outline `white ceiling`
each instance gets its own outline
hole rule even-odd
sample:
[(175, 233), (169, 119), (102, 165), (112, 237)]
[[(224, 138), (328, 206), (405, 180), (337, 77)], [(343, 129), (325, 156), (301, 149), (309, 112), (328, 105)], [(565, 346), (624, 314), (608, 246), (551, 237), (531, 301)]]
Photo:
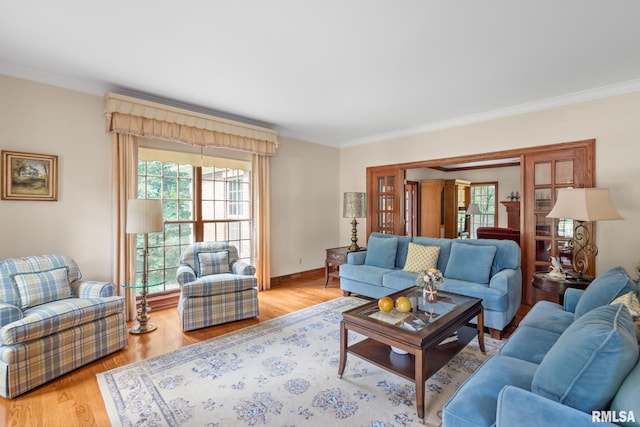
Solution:
[(640, 0), (335, 0), (112, 0), (105, 2), (82, 0), (0, 0), (0, 73), (102, 95), (108, 91), (135, 94), (272, 127), (282, 135), (333, 146), (346, 146), (620, 93), (640, 90)]

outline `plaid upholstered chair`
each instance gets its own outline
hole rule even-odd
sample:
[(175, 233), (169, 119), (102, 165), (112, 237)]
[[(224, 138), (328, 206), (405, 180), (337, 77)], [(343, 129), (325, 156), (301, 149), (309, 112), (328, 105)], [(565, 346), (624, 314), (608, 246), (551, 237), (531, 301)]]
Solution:
[(181, 255), (180, 265), (177, 271), (177, 281), (181, 288), (178, 310), (182, 330), (187, 331), (237, 320), (258, 316), (257, 280), (255, 276), (255, 267), (238, 260), (238, 252), (235, 246), (226, 242), (197, 242), (187, 247)]

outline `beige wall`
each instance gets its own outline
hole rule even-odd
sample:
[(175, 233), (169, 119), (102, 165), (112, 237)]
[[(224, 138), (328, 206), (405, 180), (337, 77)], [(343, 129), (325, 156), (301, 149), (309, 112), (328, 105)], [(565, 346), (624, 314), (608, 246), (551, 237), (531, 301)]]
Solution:
[(111, 165), (110, 136), (104, 131), (103, 100), (99, 97), (0, 75), (0, 149), (57, 155), (59, 177), (58, 202), (0, 201), (0, 258), (56, 253), (69, 255), (77, 261), (85, 278), (104, 280), (111, 279), (111, 236), (110, 169)]
[[(637, 229), (640, 225), (640, 170), (637, 163), (640, 158), (640, 121), (637, 116), (640, 109), (640, 92), (617, 96), (459, 127), (393, 139), (371, 144), (342, 149), (340, 161), (341, 187), (349, 186), (355, 191), (364, 191), (366, 178), (365, 167), (449, 157), (596, 138), (596, 186), (610, 188), (613, 202), (625, 220), (621, 221), (605, 221), (598, 223), (596, 237), (600, 252), (597, 258), (597, 271), (622, 264), (629, 272), (633, 272), (633, 267), (640, 258), (640, 248)], [(347, 240), (348, 231), (341, 227), (341, 240)]]
[[(0, 259), (34, 254), (59, 253), (70, 255), (76, 260), (86, 278), (111, 280), (111, 201), (110, 184), (111, 162), (111, 136), (104, 131), (103, 97), (78, 92), (0, 75), (0, 149), (59, 155), (59, 200), (55, 202), (0, 201)], [(272, 276), (294, 273), (323, 266), (325, 248), (337, 245), (339, 238), (338, 222), (339, 200), (337, 190), (339, 183), (339, 149), (282, 138), (280, 148), (271, 163), (272, 211)]]
[(350, 243), (350, 237), (340, 243), (340, 224), (334, 219), (341, 214), (341, 197), (337, 190), (339, 186), (339, 149), (281, 137), (277, 154), (271, 160), (271, 231), (272, 239), (271, 272), (273, 277), (324, 267), (325, 249)]

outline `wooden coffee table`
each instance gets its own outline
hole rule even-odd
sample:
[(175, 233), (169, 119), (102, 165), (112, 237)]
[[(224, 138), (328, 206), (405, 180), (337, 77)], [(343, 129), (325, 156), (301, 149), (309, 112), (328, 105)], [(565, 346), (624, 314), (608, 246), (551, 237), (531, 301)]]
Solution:
[[(483, 311), (480, 299), (446, 292), (438, 290), (438, 303), (434, 305), (426, 304), (422, 298), (420, 288), (411, 288), (389, 296), (394, 299), (404, 295), (412, 299), (413, 313), (399, 313), (394, 309), (390, 314), (379, 311), (376, 300), (343, 313), (340, 332), (340, 363), (338, 372), (341, 379), (345, 368), (349, 352), (377, 366), (415, 382), (417, 413), (420, 420), (424, 420), (425, 381), (438, 371), (470, 342), (477, 334), (480, 350), (485, 354), (483, 327)], [(347, 346), (349, 330), (363, 335), (368, 338), (353, 345)], [(405, 356), (393, 356), (391, 347), (408, 352)], [(458, 340), (444, 344), (440, 343), (457, 332)], [(477, 316), (477, 328), (468, 327), (467, 323)], [(400, 359), (407, 357), (409, 361)]]

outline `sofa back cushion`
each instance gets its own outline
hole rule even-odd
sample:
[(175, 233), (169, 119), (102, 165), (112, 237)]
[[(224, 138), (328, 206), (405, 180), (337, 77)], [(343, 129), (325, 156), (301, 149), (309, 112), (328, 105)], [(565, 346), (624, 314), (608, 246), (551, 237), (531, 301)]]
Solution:
[[(371, 232), (369, 239), (373, 237), (380, 238), (385, 238), (396, 239), (397, 243), (395, 263), (395, 268), (399, 268), (402, 269), (406, 262), (406, 258), (408, 253), (408, 244), (413, 241), (411, 236), (403, 236), (388, 234), (377, 232)], [(369, 248), (369, 243), (367, 243), (367, 251)]]
[(588, 413), (594, 410), (605, 410), (621, 384), (638, 360), (638, 346), (631, 317), (627, 309), (621, 304), (603, 306), (593, 309), (575, 321), (565, 330), (545, 356), (537, 369), (532, 382), (531, 391), (539, 395)]
[(492, 276), (505, 269), (518, 269), (521, 265), (521, 253), (520, 246), (513, 241), (509, 240), (483, 239), (467, 239), (463, 241), (465, 244), (481, 246), (494, 246), (496, 249), (496, 253), (491, 266), (491, 276)]
[(68, 267), (64, 266), (41, 272), (33, 273), (14, 273), (12, 277), (20, 295), (20, 299), (18, 307), (23, 310), (39, 305), (54, 301), (71, 297), (71, 291), (68, 273)]
[(43, 255), (6, 259), (0, 261), (0, 301), (8, 303), (17, 306), (20, 304), (20, 294), (11, 275), (18, 273), (37, 273), (63, 267), (68, 267), (68, 277), (70, 284), (75, 281), (81, 279), (82, 275), (77, 265), (73, 259), (67, 256), (54, 254), (55, 255)]
[(451, 254), (444, 275), (447, 279), (448, 278), (484, 284), (489, 283), (493, 262), (497, 248), (490, 245), (472, 245), (458, 241), (453, 241), (451, 249)]
[(636, 285), (629, 277), (623, 267), (615, 267), (600, 274), (591, 282), (578, 301), (574, 313), (574, 318), (577, 319), (595, 308), (609, 304), (618, 297), (632, 291), (636, 291)]
[(396, 262), (396, 254), (398, 243), (398, 238), (394, 236), (386, 238), (371, 236), (367, 243), (367, 248), (365, 260), (365, 265), (374, 266), (382, 268), (392, 269), (395, 268)]

